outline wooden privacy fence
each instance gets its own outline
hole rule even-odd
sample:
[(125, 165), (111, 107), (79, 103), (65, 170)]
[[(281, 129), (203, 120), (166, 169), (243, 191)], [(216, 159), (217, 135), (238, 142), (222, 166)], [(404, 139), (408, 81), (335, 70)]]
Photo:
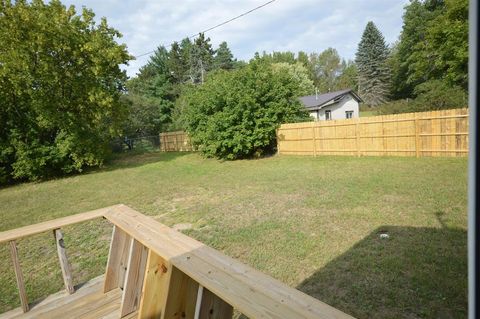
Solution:
[(173, 132), (168, 132), (160, 133), (160, 151), (193, 151), (195, 150), (190, 142), (190, 140), (187, 133), (182, 131), (177, 131)]
[(277, 145), (279, 154), (304, 155), (318, 155), (391, 156), (449, 156), (453, 157), (468, 156), (468, 108), (426, 112), (410, 113), (368, 117), (352, 119), (286, 124), (281, 125), (277, 132)]

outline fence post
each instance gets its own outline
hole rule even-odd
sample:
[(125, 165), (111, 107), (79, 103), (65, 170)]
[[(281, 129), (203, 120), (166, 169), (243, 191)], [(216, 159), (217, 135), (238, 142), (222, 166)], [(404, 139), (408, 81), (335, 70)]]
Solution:
[(313, 149), (313, 154), (315, 158), (317, 156), (316, 147), (316, 141), (315, 126), (315, 122), (312, 122), (312, 133)]
[(415, 115), (414, 125), (415, 129), (415, 150), (417, 159), (419, 156), (420, 158), (420, 144), (419, 127), (419, 123), (418, 116), (416, 113)]
[(360, 145), (360, 138), (359, 134), (360, 120), (359, 118), (356, 118), (355, 130), (356, 144), (357, 153), (357, 157), (359, 157), (361, 156)]
[(277, 147), (277, 154), (281, 154), (280, 146), (279, 133), (280, 128), (279, 126), (276, 130)]

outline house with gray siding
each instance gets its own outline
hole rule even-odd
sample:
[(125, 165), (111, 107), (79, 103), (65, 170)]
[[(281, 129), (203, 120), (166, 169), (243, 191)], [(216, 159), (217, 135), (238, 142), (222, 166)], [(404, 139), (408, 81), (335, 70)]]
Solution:
[(312, 117), (316, 120), (333, 120), (355, 118), (359, 118), (359, 103), (363, 102), (361, 98), (351, 89), (344, 90), (322, 94), (318, 94), (300, 97), (300, 100), (306, 108)]

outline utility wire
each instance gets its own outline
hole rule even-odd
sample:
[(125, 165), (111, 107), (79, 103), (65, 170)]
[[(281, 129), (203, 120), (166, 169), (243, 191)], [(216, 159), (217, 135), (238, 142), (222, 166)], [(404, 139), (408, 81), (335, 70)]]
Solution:
[[(202, 33), (206, 33), (207, 32), (215, 29), (219, 27), (227, 24), (233, 21), (249, 14), (272, 3), (276, 1), (277, 0), (271, 0), (267, 2), (250, 10), (243, 13), (230, 19), (220, 23), (214, 26), (187, 37), (190, 39), (194, 38)], [(135, 58), (137, 58), (145, 56), (155, 52), (155, 50), (154, 50), (135, 56)], [(172, 44), (167, 45), (169, 46), (163, 46), (166, 48), (170, 48)]]

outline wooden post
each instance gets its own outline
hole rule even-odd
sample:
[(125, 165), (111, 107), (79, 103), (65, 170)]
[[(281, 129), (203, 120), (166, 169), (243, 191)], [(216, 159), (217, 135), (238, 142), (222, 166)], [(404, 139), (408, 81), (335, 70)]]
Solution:
[(123, 288), (127, 267), (131, 237), (125, 232), (116, 226), (114, 226), (113, 229), (112, 237), (105, 275), (104, 289), (104, 293), (116, 288)]
[(385, 129), (385, 118), (382, 114), (382, 121), (381, 125), (382, 129), (382, 140), (383, 156), (387, 156), (388, 154), (387, 150), (386, 141), (385, 134), (386, 136)]
[(359, 118), (356, 119), (355, 128), (356, 145), (357, 153), (357, 157), (359, 157), (361, 156), (360, 143), (360, 122)]
[(21, 305), (23, 312), (25, 313), (29, 311), (29, 307), (25, 288), (23, 274), (20, 265), (18, 257), (18, 253), (16, 243), (15, 241), (10, 241), (10, 249), (17, 283)]
[(147, 261), (146, 273), (144, 279), (140, 304), (138, 314), (138, 318), (160, 318), (160, 316), (165, 317), (164, 315), (170, 281), (172, 273), (172, 268), (171, 264), (150, 250), (149, 251)]
[(199, 319), (228, 319), (232, 318), (233, 312), (233, 307), (207, 289), (203, 289), (203, 294), (201, 303), (201, 307), (199, 317)]
[(57, 252), (62, 272), (63, 279), (66, 291), (71, 295), (74, 291), (73, 280), (70, 265), (68, 261), (66, 252), (65, 247), (63, 235), (61, 229), (54, 229), (53, 232), (56, 243), (57, 248)]
[(196, 310), (197, 299), (199, 287), (199, 284), (191, 278), (175, 267), (173, 267), (168, 290), (168, 294), (163, 318), (194, 318)]
[(131, 240), (127, 271), (125, 279), (124, 288), (122, 296), (121, 309), (121, 318), (133, 312), (138, 309), (140, 301), (146, 266), (148, 251), (148, 249), (135, 239)]
[(312, 122), (312, 131), (313, 147), (313, 152), (315, 158), (317, 156), (316, 147), (316, 141), (315, 126), (315, 122)]
[(417, 158), (420, 157), (420, 138), (419, 133), (420, 129), (419, 124), (419, 120), (417, 116), (417, 114), (415, 114), (414, 126), (415, 130), (415, 146), (416, 156)]
[(276, 129), (276, 133), (277, 145), (277, 154), (281, 154), (280, 148), (280, 144), (279, 133), (280, 127)]

